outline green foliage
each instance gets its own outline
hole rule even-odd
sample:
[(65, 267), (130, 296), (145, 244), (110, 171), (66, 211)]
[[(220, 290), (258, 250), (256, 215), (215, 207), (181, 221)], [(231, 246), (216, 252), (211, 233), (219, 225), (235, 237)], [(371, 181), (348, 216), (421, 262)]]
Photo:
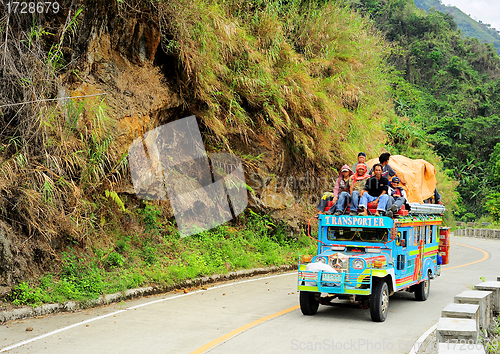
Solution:
[(489, 213), (490, 213), (493, 220), (499, 223), (500, 219), (500, 193), (496, 192), (489, 195), (488, 194), (487, 200), (485, 204), (485, 207)]
[(444, 5), (441, 0), (415, 0), (415, 5), (424, 10), (431, 11), (435, 10), (444, 13), (450, 14), (453, 18), (457, 25), (458, 29), (460, 29), (464, 38), (466, 37), (477, 38), (483, 43), (489, 43), (493, 44), (498, 54), (500, 55), (500, 34), (497, 33), (496, 29), (492, 28), (489, 24), (482, 23), (481, 21), (477, 22), (469, 16), (456, 7)]
[(161, 217), (161, 212), (157, 206), (150, 203), (145, 202), (145, 206), (141, 213), (143, 217), (143, 221), (145, 225), (146, 231), (152, 233), (158, 233), (158, 228), (162, 226), (161, 221), (157, 220)]
[(124, 265), (125, 261), (124, 257), (118, 253), (116, 252), (111, 252), (108, 256), (106, 260), (107, 265), (111, 267), (121, 267)]
[(489, 164), (490, 162), (491, 169), (490, 174), (491, 172), (491, 177), (495, 184), (500, 184), (500, 143), (497, 143), (494, 148), (492, 154), (491, 153)]
[(89, 261), (69, 252), (64, 252), (62, 258), (63, 262), (60, 279), (63, 281), (63, 286), (65, 290), (65, 295), (70, 299), (79, 299), (85, 297), (96, 298), (101, 294), (104, 286), (103, 279), (103, 272), (94, 261)]
[(33, 307), (41, 305), (46, 299), (46, 296), (41, 288), (31, 288), (27, 282), (21, 282), (18, 286), (14, 287), (10, 296), (12, 303), (17, 306), (22, 305), (32, 305)]
[[(380, 124), (391, 109), (387, 81), (385, 59), (389, 52), (385, 42), (363, 17), (353, 15), (350, 10), (335, 2), (271, 1), (226, 0), (213, 1), (173, 0), (161, 5), (160, 14), (167, 20), (163, 24), (163, 50), (177, 59), (180, 96), (187, 108), (196, 103), (197, 115), (213, 133), (214, 138), (207, 135), (207, 139), (224, 141), (234, 133), (257, 131), (272, 145), (283, 139), (295, 157), (328, 167), (333, 162), (340, 163), (355, 156), (358, 149), (379, 151), (385, 139)], [(365, 139), (369, 131), (371, 138)], [(350, 144), (340, 144), (347, 140)]]
[(97, 247), (93, 257), (78, 256), (72, 250), (63, 253), (61, 269), (57, 276), (48, 274), (40, 278), (37, 285), (22, 283), (16, 287), (11, 299), (15, 305), (38, 305), (49, 302), (79, 301), (95, 298), (100, 295), (151, 284), (159, 286), (170, 285), (188, 279), (215, 274), (222, 274), (241, 269), (288, 264), (296, 264), (298, 253), (314, 253), (316, 245), (304, 234), (297, 238), (290, 238), (283, 222), (276, 222), (266, 215), (262, 215), (249, 211), (247, 215), (241, 215), (235, 221), (239, 226), (221, 225), (198, 235), (182, 238), (171, 224), (157, 225), (158, 234), (149, 235), (145, 238), (141, 235), (121, 235), (114, 249)]
[[(500, 71), (500, 60), (491, 46), (484, 45), (474, 38), (462, 38), (451, 15), (433, 11), (426, 13), (416, 8), (412, 0), (347, 1), (353, 7), (370, 16), (374, 23), (398, 49), (394, 51), (389, 61), (394, 65), (392, 84), (396, 115), (410, 119), (397, 119), (389, 123), (387, 131), (398, 151), (407, 150), (406, 143), (413, 149), (421, 150), (426, 145), (433, 149), (441, 158), (448, 177), (459, 181), (457, 188), (461, 198), (451, 198), (458, 201), (458, 218), (468, 212), (478, 215), (482, 215), (485, 196), (498, 189), (493, 176), (489, 171), (494, 170), (496, 162), (492, 165), (490, 157), (500, 137), (500, 106), (493, 104), (500, 99), (499, 83)], [(443, 182), (438, 174), (439, 185)]]
[(126, 210), (123, 202), (116, 192), (114, 191), (105, 190), (105, 195), (107, 198), (111, 198), (120, 208), (120, 209), (124, 211)]
[(465, 213), (462, 217), (461, 220), (466, 222), (470, 222), (476, 220), (476, 215), (473, 213), (467, 212), (469, 213)]

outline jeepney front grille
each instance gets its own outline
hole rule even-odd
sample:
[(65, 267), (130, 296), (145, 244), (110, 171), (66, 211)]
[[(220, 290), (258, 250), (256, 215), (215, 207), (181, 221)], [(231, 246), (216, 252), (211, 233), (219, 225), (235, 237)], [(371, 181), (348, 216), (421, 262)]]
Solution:
[(334, 255), (329, 257), (329, 265), (331, 266), (339, 272), (346, 272), (347, 270), (348, 262), (348, 258), (342, 258), (336, 255)]

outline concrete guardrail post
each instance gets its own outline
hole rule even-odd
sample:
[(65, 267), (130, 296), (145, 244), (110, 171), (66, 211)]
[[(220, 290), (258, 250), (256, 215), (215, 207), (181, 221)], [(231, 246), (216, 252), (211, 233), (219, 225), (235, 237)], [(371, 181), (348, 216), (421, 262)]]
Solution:
[(480, 306), (480, 312), (479, 319), (480, 317), (479, 326), (482, 329), (486, 329), (492, 321), (492, 313), (494, 305), (493, 302), (493, 293), (489, 291), (471, 290), (467, 290), (455, 296), (454, 301), (456, 303), (475, 304)]
[(500, 312), (500, 281), (487, 281), (478, 284), (474, 286), (475, 291), (476, 290), (487, 291), (491, 291), (493, 295), (493, 303), (494, 307), (493, 310), (496, 314)]

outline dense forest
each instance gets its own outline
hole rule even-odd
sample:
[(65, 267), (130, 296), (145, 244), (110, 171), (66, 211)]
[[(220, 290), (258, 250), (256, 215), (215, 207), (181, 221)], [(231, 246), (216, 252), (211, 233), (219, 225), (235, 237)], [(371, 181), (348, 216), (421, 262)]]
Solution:
[(457, 26), (465, 37), (477, 38), (483, 43), (493, 44), (498, 54), (500, 55), (500, 32), (499, 34), (500, 29), (492, 28), (490, 24), (476, 21), (456, 7), (444, 5), (441, 0), (415, 0), (416, 6), (427, 11), (437, 11), (452, 15)]
[(394, 66), (393, 98), (396, 112), (400, 117), (409, 117), (413, 124), (411, 128), (402, 129), (403, 124), (396, 122), (387, 128), (397, 150), (411, 135), (426, 140), (441, 157), (448, 175), (459, 182), (460, 208), (456, 213), (457, 218), (473, 219), (485, 213), (485, 202), (489, 198), (491, 207), (499, 202), (498, 198), (500, 171), (498, 162), (500, 149), (500, 100), (500, 60), (493, 46), (480, 43), (476, 38), (463, 38), (452, 16), (436, 11), (427, 13), (417, 8), (413, 1), (399, 0), (389, 1), (365, 0), (350, 3), (353, 8), (370, 17), (373, 24), (396, 46), (388, 61)]

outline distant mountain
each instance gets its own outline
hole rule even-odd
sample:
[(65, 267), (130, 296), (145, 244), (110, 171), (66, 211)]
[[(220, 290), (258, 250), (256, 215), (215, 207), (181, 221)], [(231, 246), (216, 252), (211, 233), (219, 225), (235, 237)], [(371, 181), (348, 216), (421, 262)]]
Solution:
[(473, 37), (478, 39), (484, 43), (489, 43), (493, 44), (499, 56), (500, 56), (500, 29), (491, 28), (490, 24), (479, 22), (473, 19), (458, 8), (454, 6), (446, 6), (439, 0), (414, 0), (417, 7), (427, 11), (432, 8), (438, 11), (452, 15), (459, 29), (461, 30), (464, 37)]

